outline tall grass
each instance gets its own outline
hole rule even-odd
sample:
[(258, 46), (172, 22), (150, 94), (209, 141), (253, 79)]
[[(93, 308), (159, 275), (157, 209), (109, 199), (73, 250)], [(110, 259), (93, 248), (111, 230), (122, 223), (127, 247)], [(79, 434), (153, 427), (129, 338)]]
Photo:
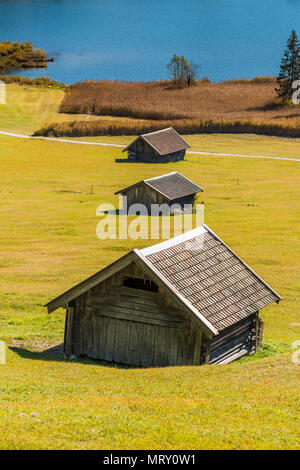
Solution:
[(181, 133), (187, 134), (206, 133), (251, 133), (278, 136), (300, 137), (300, 109), (294, 105), (283, 105), (275, 101), (274, 96), (275, 79), (271, 77), (256, 77), (251, 80), (244, 79), (215, 83), (211, 83), (208, 78), (196, 82), (196, 86), (176, 90), (169, 81), (147, 82), (87, 81), (75, 84), (68, 87), (60, 107), (60, 112), (68, 113), (122, 117), (127, 119), (99, 119), (61, 123), (52, 123), (37, 131), (36, 135), (68, 136), (73, 137), (107, 135), (134, 135), (153, 131), (171, 126)]
[(265, 112), (264, 108), (274, 101), (274, 94), (275, 80), (271, 77), (257, 77), (252, 80), (242, 80), (212, 83), (207, 78), (196, 82), (196, 86), (176, 90), (169, 81), (145, 82), (94, 81), (86, 81), (74, 84), (69, 87), (60, 108), (60, 112), (73, 113), (117, 116), (156, 120), (195, 119), (213, 119), (221, 117), (225, 119), (247, 119), (251, 117), (261, 118), (260, 114)]
[(101, 115), (106, 115), (139, 119), (162, 120), (202, 119), (220, 119), (233, 121), (242, 120), (252, 120), (262, 122), (292, 117), (297, 118), (300, 114), (297, 106), (282, 106), (276, 105), (274, 89), (276, 85), (274, 77), (256, 77), (251, 80), (243, 79), (212, 83), (207, 79), (197, 81), (195, 86), (189, 88), (175, 89), (170, 81), (144, 82), (94, 81), (85, 81), (69, 86), (61, 105), (60, 112), (67, 113)]
[(212, 119), (206, 120), (186, 120), (164, 121), (140, 121), (127, 119), (123, 121), (104, 120), (82, 121), (75, 121), (59, 123), (52, 123), (35, 132), (34, 136), (46, 136), (59, 137), (66, 136), (73, 137), (90, 136), (113, 135), (137, 135), (158, 130), (167, 127), (174, 127), (177, 132), (184, 134), (219, 133), (249, 133), (274, 136), (289, 137), (300, 137), (300, 124), (285, 123), (255, 122), (238, 120), (234, 121), (225, 121)]

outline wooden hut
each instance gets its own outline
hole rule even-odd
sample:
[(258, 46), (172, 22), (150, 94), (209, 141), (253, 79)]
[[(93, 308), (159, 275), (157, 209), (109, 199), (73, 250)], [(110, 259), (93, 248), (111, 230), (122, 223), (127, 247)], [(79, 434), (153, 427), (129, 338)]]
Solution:
[(122, 196), (127, 198), (125, 205), (123, 202), (123, 207), (129, 207), (134, 204), (144, 204), (150, 215), (152, 204), (166, 204), (170, 207), (176, 204), (179, 208), (184, 209), (184, 205), (194, 204), (196, 194), (204, 190), (200, 187), (181, 174), (175, 171), (161, 176), (143, 180), (116, 192), (115, 194), (121, 194)]
[(215, 363), (224, 364), (256, 351), (259, 338), (259, 309), (278, 301), (282, 298), (249, 267), (216, 235), (207, 226), (203, 225), (180, 236), (141, 250), (134, 250), (53, 300), (46, 305), (49, 313), (60, 307), (66, 308), (64, 348), (65, 354), (91, 358), (144, 367)]
[[(124, 152), (128, 152), (128, 161), (155, 163), (161, 163), (174, 162), (184, 160), (186, 149), (191, 147), (173, 128), (168, 128), (142, 135), (137, 138), (122, 151)], [(125, 160), (117, 159), (117, 161), (127, 161)]]

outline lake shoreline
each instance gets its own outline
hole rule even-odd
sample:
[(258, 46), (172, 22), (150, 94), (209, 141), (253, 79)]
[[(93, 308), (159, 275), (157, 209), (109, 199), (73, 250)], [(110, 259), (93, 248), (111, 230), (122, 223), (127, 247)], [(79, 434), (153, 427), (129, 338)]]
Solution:
[(5, 74), (6, 73), (34, 69), (47, 68), (49, 62), (54, 62), (54, 57), (48, 57), (45, 51), (41, 48), (34, 49), (32, 42), (24, 42), (20, 43), (16, 42), (4, 41), (0, 43), (0, 72)]

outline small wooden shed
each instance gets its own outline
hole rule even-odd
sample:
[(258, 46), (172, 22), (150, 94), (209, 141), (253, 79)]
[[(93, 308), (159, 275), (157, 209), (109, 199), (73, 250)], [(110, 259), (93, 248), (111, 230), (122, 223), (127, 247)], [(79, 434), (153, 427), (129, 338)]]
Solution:
[(170, 207), (176, 204), (183, 210), (185, 205), (189, 204), (193, 205), (197, 194), (204, 191), (201, 187), (194, 183), (184, 176), (175, 171), (161, 176), (142, 180), (132, 185), (120, 190), (115, 193), (127, 197), (127, 203), (122, 205), (128, 208), (135, 203), (144, 204), (150, 215), (152, 204), (166, 204)]
[(143, 367), (214, 363), (227, 363), (255, 351), (259, 340), (259, 310), (274, 301), (278, 303), (282, 298), (249, 267), (216, 235), (207, 226), (203, 225), (180, 236), (141, 250), (134, 250), (53, 300), (47, 304), (49, 314), (61, 306), (66, 309), (64, 351), (67, 356), (73, 354), (79, 357), (86, 357)]
[(165, 129), (141, 135), (137, 138), (122, 151), (124, 152), (128, 152), (128, 160), (130, 161), (154, 163), (160, 163), (175, 162), (184, 160), (186, 149), (191, 147), (190, 146), (172, 127)]

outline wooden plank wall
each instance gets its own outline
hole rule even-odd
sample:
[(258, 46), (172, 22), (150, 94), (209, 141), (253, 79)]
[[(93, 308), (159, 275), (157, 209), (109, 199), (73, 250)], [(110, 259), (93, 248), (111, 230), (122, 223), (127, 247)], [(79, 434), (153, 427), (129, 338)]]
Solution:
[(254, 314), (234, 325), (228, 328), (214, 338), (210, 345), (209, 363), (222, 364), (228, 363), (244, 355), (249, 354), (255, 351), (256, 325), (256, 320), (257, 314)]
[(92, 333), (89, 337), (87, 355), (92, 358), (143, 367), (175, 365), (194, 364), (195, 332), (191, 335), (191, 330), (171, 328), (119, 319), (106, 317), (92, 314), (90, 318), (90, 324)]
[(129, 158), (133, 156), (137, 161), (150, 162), (158, 162), (159, 156), (153, 149), (152, 147), (143, 140), (139, 139), (134, 146), (130, 149), (128, 157), (130, 157)]
[(183, 151), (175, 152), (170, 154), (164, 155), (161, 159), (161, 163), (175, 162), (179, 161), (184, 160), (185, 155), (186, 151), (185, 150), (181, 150)]
[(127, 191), (126, 195), (127, 199), (128, 209), (130, 205), (138, 203), (143, 204), (147, 207), (150, 216), (151, 208), (151, 204), (159, 204), (168, 203), (168, 200), (162, 195), (152, 189), (145, 184), (141, 184)]
[(151, 210), (151, 204), (166, 204), (171, 205), (176, 204), (180, 204), (183, 209), (184, 204), (194, 204), (195, 199), (195, 195), (191, 195), (176, 199), (170, 202), (167, 198), (152, 189), (145, 184), (142, 184), (130, 189), (126, 192), (127, 200), (127, 206), (128, 208), (132, 205), (137, 203), (144, 204), (148, 210), (150, 216)]
[(149, 280), (139, 268), (132, 264), (76, 299), (75, 304), (67, 308), (64, 351), (66, 355), (86, 356), (91, 358), (122, 363), (141, 367), (176, 365), (187, 365), (207, 363), (214, 364), (222, 364), (230, 362), (244, 355), (255, 352), (256, 348), (258, 312), (227, 329), (210, 341), (201, 330), (195, 327), (185, 313), (161, 292), (154, 292), (122, 286), (123, 281), (126, 276)]
[(66, 354), (72, 352), (77, 356), (85, 356), (97, 359), (144, 367), (157, 366), (196, 364), (203, 362), (202, 339), (202, 332), (194, 326), (184, 312), (163, 295), (160, 291), (156, 292), (147, 291), (122, 286), (123, 280), (126, 276), (148, 279), (138, 267), (132, 264), (126, 268), (76, 299), (75, 308), (71, 318), (68, 312), (68, 329), (66, 333)]

